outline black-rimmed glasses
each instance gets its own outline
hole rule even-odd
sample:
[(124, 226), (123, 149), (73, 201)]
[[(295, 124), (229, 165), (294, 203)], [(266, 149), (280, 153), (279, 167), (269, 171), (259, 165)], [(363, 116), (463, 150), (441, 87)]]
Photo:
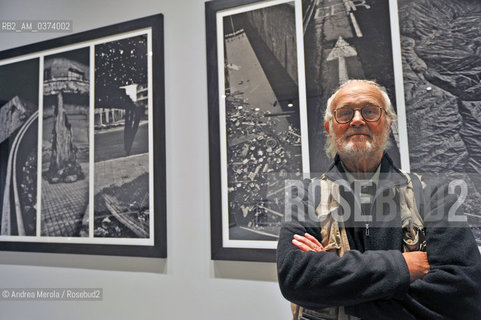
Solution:
[(360, 108), (354, 109), (348, 106), (341, 107), (334, 110), (334, 117), (336, 121), (340, 124), (345, 124), (351, 122), (355, 115), (355, 111), (359, 110), (363, 119), (367, 122), (375, 122), (379, 120), (382, 114), (383, 108), (372, 104), (368, 104)]

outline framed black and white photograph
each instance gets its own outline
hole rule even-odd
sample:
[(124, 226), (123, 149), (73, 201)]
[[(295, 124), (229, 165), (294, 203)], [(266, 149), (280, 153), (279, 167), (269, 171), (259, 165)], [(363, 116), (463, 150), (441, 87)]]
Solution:
[(309, 167), (304, 70), (301, 1), (281, 1), (260, 2), (244, 1), (215, 1), (206, 3), (209, 86), (209, 122), (210, 132), (212, 259), (273, 261), (281, 222), (283, 218), (285, 181), (294, 178), (302, 178), (303, 172), (309, 172)]
[(165, 133), (164, 104), (163, 16), (160, 14), (0, 52), (0, 163), (0, 250), (161, 257), (166, 257)]
[(211, 252), (213, 260), (275, 261), (275, 250), (281, 224), (284, 219), (286, 194), (290, 181), (317, 176), (327, 169), (332, 160), (325, 155), (324, 113), (327, 100), (339, 84), (354, 78), (374, 79), (384, 87), (390, 96), (398, 116), (391, 133), (391, 147), (388, 152), (395, 162), (404, 169), (409, 170), (409, 162), (400, 53), (392, 48), (399, 47), (399, 31), (396, 8), (386, 1), (352, 1), (302, 0), (280, 1), (218, 0), (206, 3), (210, 163), (211, 221)]
[[(466, 0), (453, 1), (443, 0), (436, 1), (432, 0), (413, 1), (397, 0), (399, 15), (405, 96), (411, 170), (415, 172), (426, 172), (444, 177), (449, 180), (460, 179), (466, 182), (468, 192), (462, 207), (478, 245), (481, 249), (481, 175), (481, 44), (479, 40), (481, 20), (481, 2)], [(443, 14), (443, 19), (438, 18)]]

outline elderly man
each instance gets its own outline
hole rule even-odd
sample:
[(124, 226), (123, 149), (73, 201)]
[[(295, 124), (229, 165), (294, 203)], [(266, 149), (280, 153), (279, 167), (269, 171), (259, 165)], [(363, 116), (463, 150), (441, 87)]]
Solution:
[[(398, 170), (384, 151), (388, 145), (390, 128), (395, 116), (387, 93), (375, 82), (364, 80), (350, 80), (339, 88), (328, 100), (324, 126), (328, 134), (327, 153), (336, 158), (329, 170), (319, 178), (307, 181), (303, 187), (291, 194), (285, 222), (281, 230), (277, 253), (278, 277), (282, 294), (293, 303), (294, 319), (481, 319), (481, 257), (470, 230), (450, 210), (457, 201), (456, 194), (450, 194), (445, 183), (434, 187), (414, 175)], [(448, 218), (457, 218), (454, 224)]]

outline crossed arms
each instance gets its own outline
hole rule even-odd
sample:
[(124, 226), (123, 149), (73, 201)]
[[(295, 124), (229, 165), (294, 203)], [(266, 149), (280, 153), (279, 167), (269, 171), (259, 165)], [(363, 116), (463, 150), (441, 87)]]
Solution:
[[(463, 227), (448, 227), (434, 224), (426, 226), (427, 253), (418, 252), (404, 253), (398, 250), (370, 250), (363, 252), (356, 250), (347, 251), (341, 258), (336, 253), (323, 251), (320, 241), (320, 228), (294, 220), (285, 224), (281, 230), (277, 257), (279, 285), (284, 296), (289, 300), (306, 308), (317, 309), (332, 306), (344, 306), (347, 313), (366, 319), (472, 319), (481, 318), (481, 258), (470, 229)], [(450, 202), (455, 200), (446, 197), (445, 201)]]
[[(426, 252), (416, 251), (411, 252), (406, 252), (402, 253), (408, 268), (410, 276), (410, 282), (423, 278), (425, 274), (427, 274), (430, 268)], [(325, 250), (321, 243), (313, 236), (306, 232), (303, 236), (295, 234), (292, 240), (292, 243), (302, 251), (305, 252), (311, 251), (316, 252), (326, 251)]]

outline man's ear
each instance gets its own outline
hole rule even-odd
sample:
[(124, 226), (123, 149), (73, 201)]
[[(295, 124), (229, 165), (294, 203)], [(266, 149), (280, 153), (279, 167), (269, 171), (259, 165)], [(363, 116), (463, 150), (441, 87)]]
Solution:
[(391, 130), (393, 121), (394, 121), (394, 116), (392, 115), (390, 115), (389, 128), (389, 132)]
[(329, 136), (330, 134), (330, 130), (329, 121), (325, 121), (327, 122), (324, 122), (324, 127), (326, 131), (328, 134)]

